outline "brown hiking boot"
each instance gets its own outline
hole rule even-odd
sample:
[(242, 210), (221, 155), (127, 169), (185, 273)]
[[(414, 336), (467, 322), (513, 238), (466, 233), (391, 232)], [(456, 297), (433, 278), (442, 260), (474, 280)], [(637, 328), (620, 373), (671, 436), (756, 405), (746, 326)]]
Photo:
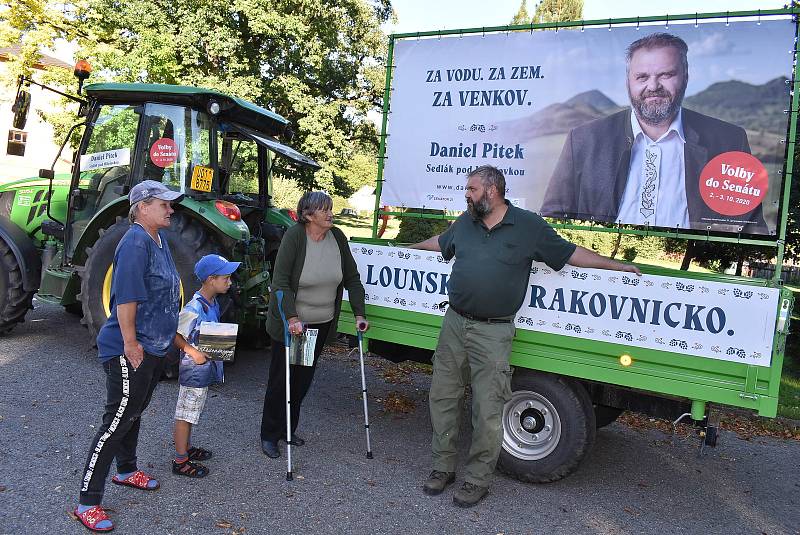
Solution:
[(453, 496), (453, 500), (455, 504), (461, 507), (472, 507), (478, 503), (488, 494), (488, 487), (481, 487), (468, 482), (464, 482), (463, 486), (454, 492)]
[(446, 472), (433, 470), (424, 484), (423, 489), (424, 493), (432, 496), (441, 494), (448, 484), (449, 485), (455, 481), (455, 472)]

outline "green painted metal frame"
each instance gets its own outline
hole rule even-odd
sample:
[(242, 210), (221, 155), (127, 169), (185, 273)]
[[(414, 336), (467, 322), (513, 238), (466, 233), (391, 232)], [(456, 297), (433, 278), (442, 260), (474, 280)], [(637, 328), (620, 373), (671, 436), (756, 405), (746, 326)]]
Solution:
[[(690, 400), (699, 408), (709, 402), (751, 409), (763, 416), (774, 417), (777, 411), (778, 396), (788, 325), (774, 336), (771, 367), (763, 367), (545, 333), (519, 330), (514, 342), (511, 359), (513, 365)], [(394, 42), (398, 39), (515, 31), (613, 25), (751, 17), (798, 16), (800, 8), (661, 16), (473, 28), (456, 30), (393, 34), (389, 39), (372, 237), (353, 241), (380, 244), (389, 243), (377, 237), (378, 221), (381, 215), (415, 218), (454, 219), (458, 214), (428, 214), (381, 210), (381, 200), (393, 66)], [(752, 279), (726, 275), (679, 271), (640, 264), (644, 273), (771, 288), (781, 287), (780, 278), (796, 142), (800, 85), (795, 66), (783, 187), (778, 237), (768, 239), (746, 238), (739, 236), (671, 232), (628, 227), (553, 223), (556, 228), (722, 242), (777, 248), (776, 275), (771, 279)], [(369, 338), (433, 350), (437, 342), (441, 323), (441, 317), (368, 304), (367, 311), (370, 321)], [(355, 333), (355, 326), (351, 314), (340, 315), (339, 331)], [(791, 308), (794, 300), (791, 290), (781, 288), (780, 302), (788, 301)], [(634, 362), (629, 366), (622, 366), (619, 356), (629, 354)], [(795, 54), (800, 53), (800, 41), (796, 40)], [(345, 302), (343, 308), (350, 313), (349, 303)]]

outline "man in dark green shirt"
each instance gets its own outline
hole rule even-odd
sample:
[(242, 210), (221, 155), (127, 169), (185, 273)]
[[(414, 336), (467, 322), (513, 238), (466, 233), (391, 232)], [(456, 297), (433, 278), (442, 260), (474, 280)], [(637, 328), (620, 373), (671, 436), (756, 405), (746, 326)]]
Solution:
[(500, 451), (502, 440), (502, 408), (511, 397), (509, 356), (515, 331), (513, 320), (525, 297), (532, 261), (540, 261), (557, 271), (568, 264), (580, 267), (621, 270), (640, 274), (637, 267), (612, 260), (564, 240), (538, 215), (513, 206), (505, 198), (505, 177), (493, 166), (480, 166), (468, 175), (465, 195), (468, 208), (445, 232), (411, 247), (440, 252), (445, 260), (455, 259), (448, 285), (449, 304), (433, 359), (433, 376), (430, 394), (430, 408), (433, 431), (433, 471), (422, 488), (427, 495), (438, 495), (455, 480), (456, 446), (465, 384), (472, 384), (472, 441), (465, 468), (465, 482), (452, 498), (457, 505), (467, 507), (477, 504), (486, 494)]

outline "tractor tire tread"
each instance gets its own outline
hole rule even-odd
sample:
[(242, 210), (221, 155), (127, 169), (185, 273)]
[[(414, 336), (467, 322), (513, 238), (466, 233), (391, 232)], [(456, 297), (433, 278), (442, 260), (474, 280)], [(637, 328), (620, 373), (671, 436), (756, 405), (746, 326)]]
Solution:
[(22, 272), (19, 264), (10, 247), (4, 240), (0, 239), (0, 270), (5, 271), (7, 284), (5, 302), (0, 309), (0, 335), (7, 334), (18, 324), (23, 322), (27, 311), (33, 308), (32, 302), (35, 292), (24, 291)]

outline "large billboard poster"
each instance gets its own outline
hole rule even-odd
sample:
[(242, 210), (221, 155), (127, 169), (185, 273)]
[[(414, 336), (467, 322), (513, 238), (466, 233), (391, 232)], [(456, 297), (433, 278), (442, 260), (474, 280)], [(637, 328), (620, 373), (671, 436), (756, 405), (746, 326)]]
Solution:
[(394, 45), (392, 92), (381, 203), (393, 206), (464, 210), (465, 174), (479, 165), (490, 164), (502, 169), (507, 179), (507, 199), (521, 207), (549, 217), (639, 225), (647, 227), (772, 236), (776, 235), (789, 114), (795, 27), (788, 19), (752, 21), (708, 22), (647, 26), (591, 27), (544, 31), (524, 31), (398, 39)]

